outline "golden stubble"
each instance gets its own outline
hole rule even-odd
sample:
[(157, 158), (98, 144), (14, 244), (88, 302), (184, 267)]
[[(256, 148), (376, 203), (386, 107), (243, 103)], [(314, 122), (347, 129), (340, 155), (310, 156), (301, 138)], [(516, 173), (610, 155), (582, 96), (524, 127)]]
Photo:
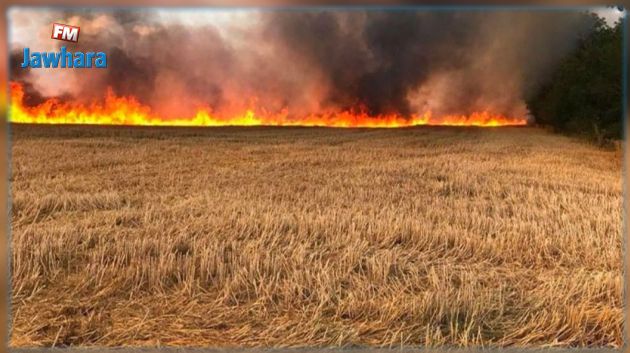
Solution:
[(12, 156), (12, 346), (116, 346), (120, 345), (241, 346), (482, 346), (622, 346), (622, 150), (603, 149), (534, 128), (419, 128), (403, 129), (247, 128), (175, 129), (31, 126), (13, 125)]

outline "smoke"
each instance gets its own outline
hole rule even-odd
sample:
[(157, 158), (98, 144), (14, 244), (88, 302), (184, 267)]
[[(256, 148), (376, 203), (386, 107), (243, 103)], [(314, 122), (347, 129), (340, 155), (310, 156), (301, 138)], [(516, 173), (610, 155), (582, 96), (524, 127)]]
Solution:
[[(11, 79), (24, 83), (29, 102), (34, 104), (45, 97), (56, 96), (82, 101), (102, 98), (109, 87), (118, 95), (133, 96), (165, 117), (191, 116), (199, 107), (210, 108), (219, 114), (240, 111), (252, 107), (271, 112), (286, 110), (292, 115), (359, 109), (374, 115), (392, 113), (406, 115), (431, 111), (434, 115), (451, 114), (469, 114), (475, 111), (487, 111), (521, 118), (527, 114), (525, 100), (551, 71), (556, 63), (575, 46), (579, 38), (591, 29), (593, 22), (589, 15), (577, 12), (425, 11), (340, 10), (334, 11), (262, 11), (244, 10), (204, 11), (194, 14), (148, 10), (86, 11), (29, 14), (27, 9), (10, 13), (11, 25), (19, 35), (11, 40)], [(23, 47), (27, 46), (34, 50), (55, 50), (63, 44), (71, 51), (105, 51), (108, 58), (108, 69), (99, 70), (25, 70), (20, 68)], [(79, 43), (66, 43), (50, 40), (50, 28), (52, 21), (82, 26)]]

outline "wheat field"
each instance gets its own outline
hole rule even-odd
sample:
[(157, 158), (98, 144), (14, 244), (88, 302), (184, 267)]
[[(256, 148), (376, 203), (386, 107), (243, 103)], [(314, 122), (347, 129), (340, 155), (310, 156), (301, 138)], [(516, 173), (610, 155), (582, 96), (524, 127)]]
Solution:
[(216, 347), (489, 346), (621, 347), (622, 343), (622, 151), (597, 147), (535, 128), (502, 128), (492, 129), (424, 127), (401, 129), (254, 128), (158, 128), (37, 126), (11, 125), (12, 319), (10, 346), (212, 346)]

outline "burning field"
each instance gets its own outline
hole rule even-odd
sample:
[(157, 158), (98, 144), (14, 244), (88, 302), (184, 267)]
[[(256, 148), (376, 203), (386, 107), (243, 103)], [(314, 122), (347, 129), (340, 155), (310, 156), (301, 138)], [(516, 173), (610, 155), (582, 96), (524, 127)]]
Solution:
[(12, 124), (12, 141), (12, 346), (69, 346), (166, 345), (189, 346), (445, 346), (622, 346), (622, 218), (621, 151), (606, 150), (530, 127), (477, 128), (419, 127), (396, 129), (353, 129), (274, 127), (175, 128), (62, 126)]
[[(402, 127), (422, 125), (489, 126), (522, 125), (532, 122), (525, 102), (563, 56), (577, 46), (577, 40), (593, 27), (593, 19), (581, 12), (519, 12), (339, 11), (260, 11), (251, 9), (227, 11), (171, 11), (151, 9), (132, 11), (77, 10), (59, 11), (16, 8), (9, 13), (12, 31), (10, 51), (12, 94), (11, 121), (18, 123), (193, 126), (258, 125), (351, 127)], [(27, 53), (38, 53), (45, 61), (64, 60), (61, 56), (95, 51), (107, 54), (107, 68), (82, 69), (25, 67), (20, 64), (30, 61)], [(81, 40), (75, 44), (50, 39), (50, 25), (54, 21), (81, 27)]]
[(102, 103), (87, 104), (62, 102), (58, 99), (52, 98), (34, 106), (24, 105), (24, 87), (19, 83), (14, 81), (11, 85), (12, 99), (12, 122), (34, 124), (76, 124), (99, 125), (156, 126), (265, 126), (340, 127), (389, 128), (407, 127), (424, 125), (493, 127), (502, 126), (525, 126), (529, 121), (524, 117), (518, 118), (495, 114), (486, 111), (476, 112), (466, 115), (458, 115), (454, 114), (438, 116), (433, 116), (431, 112), (406, 116), (396, 113), (370, 115), (363, 109), (352, 109), (340, 111), (326, 111), (293, 117), (289, 117), (287, 109), (277, 113), (270, 113), (264, 110), (258, 113), (252, 108), (247, 109), (225, 115), (215, 116), (210, 109), (200, 109), (192, 116), (185, 118), (166, 118), (151, 111), (150, 107), (141, 104), (133, 97), (118, 97), (110, 90)]

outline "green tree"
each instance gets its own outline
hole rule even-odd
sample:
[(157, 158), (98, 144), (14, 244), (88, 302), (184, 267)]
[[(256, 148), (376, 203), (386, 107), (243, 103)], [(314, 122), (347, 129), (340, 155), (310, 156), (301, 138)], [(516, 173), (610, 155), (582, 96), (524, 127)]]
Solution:
[(603, 19), (593, 15), (595, 19), (593, 30), (581, 40), (576, 50), (563, 60), (550, 78), (528, 102), (530, 110), (535, 117), (538, 123), (551, 126), (558, 132), (588, 136), (601, 142), (611, 139), (621, 139), (623, 126), (621, 113), (622, 103), (622, 28), (620, 21), (610, 28)]

